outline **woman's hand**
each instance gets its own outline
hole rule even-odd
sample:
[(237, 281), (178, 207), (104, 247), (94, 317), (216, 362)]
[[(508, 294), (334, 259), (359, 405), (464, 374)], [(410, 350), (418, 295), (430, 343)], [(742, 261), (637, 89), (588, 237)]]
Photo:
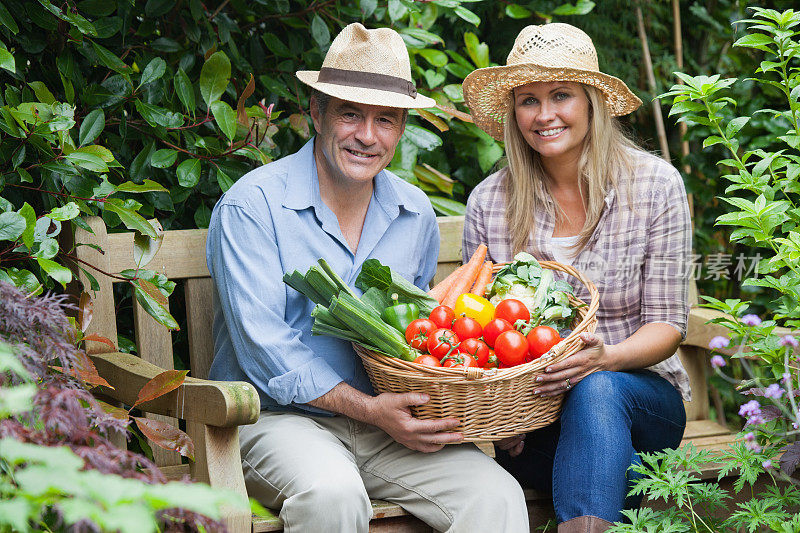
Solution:
[(523, 449), (526, 434), (522, 434), (511, 437), (504, 438), (496, 443), (496, 445), (499, 449), (507, 451), (511, 457), (515, 457), (521, 453)]
[(581, 334), (581, 338), (585, 344), (584, 348), (560, 362), (548, 366), (543, 374), (536, 378), (538, 382), (534, 393), (546, 396), (554, 396), (565, 392), (573, 387), (585, 377), (594, 372), (608, 369), (608, 360), (607, 347), (599, 336), (586, 332)]

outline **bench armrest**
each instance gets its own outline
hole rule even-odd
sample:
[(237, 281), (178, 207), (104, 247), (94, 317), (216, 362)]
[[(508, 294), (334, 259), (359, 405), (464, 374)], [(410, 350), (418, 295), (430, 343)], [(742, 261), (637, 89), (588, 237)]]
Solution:
[[(232, 427), (255, 423), (258, 419), (260, 408), (260, 400), (257, 392), (252, 384), (246, 382), (216, 381), (187, 377), (183, 385), (175, 390), (151, 401), (140, 404), (141, 409), (149, 413), (159, 414), (219, 427)], [(98, 372), (114, 389), (99, 387), (100, 393), (131, 406), (135, 403), (140, 390), (152, 378), (165, 370), (130, 354), (113, 352), (109, 353), (94, 354), (89, 356), (97, 368)]]
[(693, 306), (690, 310), (687, 327), (687, 333), (686, 337), (681, 344), (699, 347), (707, 350), (711, 339), (716, 336), (730, 336), (730, 330), (723, 325), (714, 323), (708, 323), (711, 319), (730, 316), (718, 310)]

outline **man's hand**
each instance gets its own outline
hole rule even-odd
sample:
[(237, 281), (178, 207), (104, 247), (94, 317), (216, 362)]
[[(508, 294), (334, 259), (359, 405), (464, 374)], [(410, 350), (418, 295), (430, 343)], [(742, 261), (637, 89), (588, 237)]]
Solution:
[(524, 447), (524, 442), (526, 434), (523, 434), (505, 438), (495, 443), (495, 444), (499, 449), (508, 451), (509, 455), (512, 457), (518, 456), (522, 451)]
[(434, 452), (442, 448), (445, 444), (460, 442), (463, 438), (462, 433), (446, 432), (455, 428), (460, 422), (456, 419), (422, 420), (414, 418), (409, 406), (416, 405), (422, 405), (430, 399), (427, 395), (418, 393), (383, 393), (373, 398), (369, 410), (369, 419), (365, 421), (382, 429), (398, 442), (411, 449), (423, 452)]

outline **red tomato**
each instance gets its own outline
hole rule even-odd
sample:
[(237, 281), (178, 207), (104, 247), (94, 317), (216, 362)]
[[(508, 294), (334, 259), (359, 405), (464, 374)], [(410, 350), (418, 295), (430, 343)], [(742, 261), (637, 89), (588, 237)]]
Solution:
[(514, 299), (504, 299), (496, 305), (494, 317), (496, 319), (503, 319), (514, 325), (517, 320), (522, 320), (526, 321), (530, 320), (530, 313), (528, 309), (521, 301)]
[(490, 350), (488, 346), (485, 342), (475, 338), (467, 338), (460, 343), (458, 347), (458, 353), (466, 354), (476, 359), (478, 366), (483, 367), (487, 362)]
[(528, 355), (529, 347), (525, 336), (515, 330), (511, 330), (501, 333), (496, 339), (494, 348), (498, 359), (501, 364), (509, 366), (513, 366), (521, 364), (525, 362), (525, 356)]
[(447, 329), (451, 328), (455, 315), (453, 309), (447, 306), (441, 305), (433, 309), (430, 314), (429, 319), (433, 321), (438, 328), (443, 328)]
[(489, 349), (489, 355), (487, 361), (483, 366), (484, 369), (498, 368), (499, 364), (497, 357), (494, 350)]
[(501, 333), (513, 329), (512, 324), (503, 319), (493, 319), (483, 328), (483, 338), (490, 347), (494, 347), (496, 339)]
[(463, 340), (471, 338), (479, 338), (482, 333), (482, 327), (478, 321), (469, 317), (460, 317), (455, 320), (452, 328), (459, 338)]
[(467, 354), (457, 353), (444, 358), (442, 364), (443, 367), (457, 368), (480, 367), (474, 358)]
[(405, 332), (406, 341), (414, 348), (420, 350), (426, 350), (427, 344), (427, 340), (430, 335), (437, 327), (435, 323), (429, 319), (416, 319), (410, 323)]
[(527, 336), (529, 347), (530, 356), (534, 359), (540, 357), (561, 340), (561, 338), (555, 329), (547, 326), (537, 326), (530, 331)]
[(434, 331), (429, 338), (427, 342), (428, 352), (432, 355), (440, 359), (448, 355), (459, 342), (457, 335), (452, 330), (444, 328), (441, 328)]
[(440, 362), (436, 357), (429, 354), (423, 354), (416, 358), (413, 362), (423, 365), (435, 367), (440, 367), (442, 366)]

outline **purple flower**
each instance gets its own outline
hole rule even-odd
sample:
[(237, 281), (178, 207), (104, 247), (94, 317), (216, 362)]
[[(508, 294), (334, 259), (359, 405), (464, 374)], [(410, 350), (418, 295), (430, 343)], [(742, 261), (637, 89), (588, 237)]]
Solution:
[(713, 368), (720, 368), (726, 366), (726, 363), (723, 357), (719, 355), (715, 355), (711, 358), (710, 363)]
[(800, 343), (794, 336), (790, 335), (785, 335), (780, 339), (779, 344), (782, 346), (790, 346), (795, 349)]
[(726, 347), (730, 344), (730, 338), (723, 336), (716, 336), (711, 339), (708, 346), (710, 350), (720, 349)]
[(771, 460), (768, 459), (762, 462), (762, 464), (763, 468), (767, 470), (771, 468), (772, 468), (772, 464)]
[(744, 437), (747, 442), (754, 442), (755, 440), (755, 434), (752, 432), (748, 432)]
[(773, 383), (768, 386), (764, 391), (764, 396), (768, 398), (780, 399), (784, 393), (784, 389), (780, 387), (777, 383)]
[(757, 415), (761, 414), (760, 403), (756, 400), (751, 400), (740, 406), (739, 415), (744, 417), (749, 416)]
[(757, 315), (753, 314), (745, 314), (741, 319), (742, 323), (748, 326), (759, 326), (762, 321)]
[(787, 373), (783, 373), (782, 376), (781, 383), (786, 384), (790, 383), (791, 377), (790, 373), (786, 372)]

